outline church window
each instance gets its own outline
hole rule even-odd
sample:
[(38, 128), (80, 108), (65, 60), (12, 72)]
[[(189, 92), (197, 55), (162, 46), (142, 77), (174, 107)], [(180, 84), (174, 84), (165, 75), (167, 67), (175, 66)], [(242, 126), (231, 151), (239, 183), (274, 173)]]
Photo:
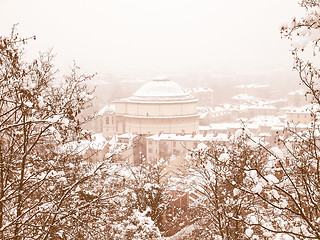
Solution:
[(106, 117), (106, 124), (109, 124), (109, 117)]

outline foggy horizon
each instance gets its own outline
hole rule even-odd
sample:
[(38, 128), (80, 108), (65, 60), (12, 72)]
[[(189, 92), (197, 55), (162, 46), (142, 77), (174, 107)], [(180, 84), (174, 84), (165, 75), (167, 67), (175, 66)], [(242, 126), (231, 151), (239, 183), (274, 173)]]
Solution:
[(283, 22), (287, 22), (301, 10), (296, 1), (283, 0), (279, 1), (274, 0), (266, 2), (249, 0), (240, 1), (216, 2), (205, 0), (196, 2), (191, 0), (161, 1), (140, 0), (136, 1), (123, 0), (95, 1), (91, 2), (81, 1), (59, 1), (51, 2), (35, 0), (29, 1), (11, 1), (5, 0), (0, 2), (0, 7), (7, 10), (0, 17), (0, 30), (2, 34), (9, 35), (13, 24), (19, 23), (17, 28), (21, 37), (37, 35), (37, 40), (29, 42), (27, 56), (35, 57), (37, 52), (47, 50), (51, 48), (56, 55), (55, 65), (65, 73), (75, 60), (82, 70), (91, 73), (96, 72), (100, 75), (109, 72), (136, 71), (175, 72), (210, 71), (223, 74), (245, 74), (278, 71), (291, 71), (292, 61), (289, 41), (281, 39), (280, 26)]

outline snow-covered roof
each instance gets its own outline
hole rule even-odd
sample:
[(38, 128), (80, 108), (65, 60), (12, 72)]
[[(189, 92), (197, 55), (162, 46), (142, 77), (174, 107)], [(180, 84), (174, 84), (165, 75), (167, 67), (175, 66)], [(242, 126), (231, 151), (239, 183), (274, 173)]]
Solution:
[(200, 116), (200, 114), (196, 113), (197, 114), (184, 115), (180, 115), (158, 116), (150, 116), (134, 115), (122, 114), (118, 114), (118, 116), (121, 116), (129, 118), (133, 118), (148, 119), (172, 119), (181, 118), (179, 119), (186, 118), (190, 118)]
[(200, 124), (199, 129), (201, 131), (209, 131), (210, 130), (210, 126), (201, 126)]
[(300, 114), (304, 113), (309, 114), (312, 112), (314, 113), (318, 111), (319, 109), (317, 105), (307, 104), (309, 105), (306, 105), (298, 107), (285, 107), (280, 109), (282, 110), (286, 110), (288, 114), (289, 113), (291, 114), (302, 113)]
[(98, 116), (102, 115), (107, 112), (109, 113), (113, 113), (115, 110), (115, 106), (113, 105), (109, 105), (109, 104), (105, 106), (97, 113), (97, 117)]
[(262, 115), (254, 117), (249, 120), (250, 123), (255, 123), (262, 126), (276, 126), (274, 125), (282, 126), (284, 124), (283, 121), (281, 121), (279, 117), (273, 116), (269, 116), (267, 115), (261, 116)]
[(266, 85), (253, 83), (254, 84), (240, 85), (239, 85), (234, 88), (239, 88), (243, 89), (244, 88), (249, 88), (247, 89), (252, 88), (250, 89), (255, 88), (253, 89), (261, 88), (265, 88), (270, 87), (270, 85)]
[(191, 88), (185, 89), (187, 92), (191, 94), (196, 93), (200, 93), (213, 92), (213, 89), (212, 89), (208, 87), (197, 87), (195, 88)]
[(225, 134), (221, 133), (217, 135), (213, 134), (205, 134), (207, 135), (199, 134), (187, 134), (183, 135), (173, 134), (156, 134), (148, 137), (145, 139), (148, 139), (156, 141), (164, 140), (171, 141), (197, 141), (201, 142), (222, 141), (228, 141), (228, 137), (227, 134)]
[(208, 108), (202, 107), (197, 107), (197, 110), (200, 115), (200, 119), (204, 119), (209, 113), (210, 110)]
[(157, 102), (161, 101), (177, 101), (196, 100), (193, 96), (189, 94), (178, 84), (177, 83), (165, 78), (157, 78), (145, 84), (134, 93), (129, 99), (129, 101), (153, 101)]
[(234, 96), (233, 95), (232, 99), (237, 100), (249, 100), (247, 101), (253, 100), (256, 98), (252, 96), (250, 96), (247, 94), (238, 94)]
[(130, 139), (131, 140), (135, 138), (136, 137), (138, 136), (132, 133), (123, 133), (125, 134), (116, 135), (118, 139)]
[(298, 90), (290, 92), (288, 95), (292, 96), (297, 95), (304, 96), (306, 91), (303, 89), (298, 89)]
[(79, 142), (72, 142), (65, 145), (61, 148), (61, 151), (65, 151), (70, 152), (77, 153), (81, 155), (85, 154), (89, 149), (95, 150), (98, 151), (103, 150), (107, 143), (107, 141), (100, 132), (96, 134), (92, 135), (92, 139), (91, 141), (87, 140), (82, 140)]
[(248, 107), (250, 108), (248, 109), (278, 109), (276, 107), (269, 105), (253, 105)]

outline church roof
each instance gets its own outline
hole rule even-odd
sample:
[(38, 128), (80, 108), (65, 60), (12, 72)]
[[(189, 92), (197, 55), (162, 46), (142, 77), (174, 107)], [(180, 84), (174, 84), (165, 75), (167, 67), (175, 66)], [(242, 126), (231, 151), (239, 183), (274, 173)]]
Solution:
[(188, 93), (178, 84), (177, 83), (165, 78), (157, 78), (145, 84), (134, 93), (129, 99), (129, 101), (141, 101), (146, 102), (144, 101), (153, 102), (161, 102), (166, 101), (164, 102), (170, 101), (168, 102), (175, 101), (186, 101), (195, 100), (195, 98)]

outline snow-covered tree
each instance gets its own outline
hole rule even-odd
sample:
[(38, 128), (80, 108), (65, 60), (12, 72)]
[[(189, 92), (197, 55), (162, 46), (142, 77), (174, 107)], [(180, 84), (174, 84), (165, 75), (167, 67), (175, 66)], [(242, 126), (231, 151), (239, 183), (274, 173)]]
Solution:
[(81, 119), (80, 115), (90, 101), (92, 95), (84, 83), (93, 77), (82, 74), (77, 66), (73, 66), (70, 74), (61, 79), (57, 79), (52, 62), (53, 58), (49, 51), (30, 63), (24, 61), (23, 48), (32, 39), (20, 39), (14, 28), (10, 37), (0, 37), (0, 229), (0, 239), (12, 239), (17, 240), (30, 239), (151, 239), (159, 237), (166, 232), (162, 217), (172, 197), (169, 193), (167, 181), (161, 174), (163, 167), (160, 163), (153, 165), (144, 164), (135, 168), (113, 163), (112, 153), (106, 161), (91, 163), (85, 160), (80, 147), (82, 140), (90, 138), (89, 134), (81, 129), (81, 124), (87, 119)]
[(260, 153), (251, 148), (241, 137), (238, 141), (228, 147), (220, 144), (214, 144), (206, 148), (194, 150), (189, 156), (190, 166), (190, 172), (195, 195), (196, 195), (194, 202), (191, 207), (191, 221), (193, 224), (193, 230), (189, 236), (192, 239), (246, 239), (245, 230), (246, 232), (246, 225), (243, 220), (251, 213), (250, 209), (253, 204), (253, 199), (245, 192), (241, 192), (238, 186), (244, 181), (246, 175), (243, 170), (247, 164), (255, 159), (255, 166), (260, 166), (262, 160)]
[(170, 198), (167, 187), (166, 182), (165, 176), (162, 175), (163, 165), (161, 162), (159, 162), (153, 165), (149, 164), (144, 160), (139, 166), (133, 167), (129, 167), (132, 175), (131, 179), (128, 179), (129, 183), (128, 185), (131, 190), (130, 194), (130, 198), (133, 204), (133, 208), (138, 210), (142, 212), (149, 209), (149, 215), (156, 223), (161, 229), (162, 221), (162, 216), (170, 200)]
[(305, 16), (300, 19), (295, 18), (289, 23), (281, 27), (282, 36), (292, 41), (292, 52), (294, 59), (294, 68), (298, 73), (301, 83), (307, 87), (307, 95), (311, 96), (314, 109), (311, 113), (313, 120), (305, 131), (298, 130), (293, 126), (288, 126), (283, 134), (279, 133), (277, 140), (279, 146), (272, 148), (268, 148), (252, 139), (251, 135), (246, 131), (239, 131), (235, 136), (229, 146), (212, 146), (207, 149), (195, 152), (193, 156), (194, 163), (193, 167), (198, 178), (197, 183), (197, 190), (201, 204), (195, 212), (195, 223), (192, 237), (197, 238), (197, 234), (204, 234), (209, 239), (213, 236), (217, 239), (316, 239), (320, 239), (320, 131), (319, 126), (320, 88), (319, 84), (320, 76), (319, 66), (320, 18), (320, 2), (316, 0), (302, 0), (300, 4), (306, 11)]
[(318, 146), (313, 142), (319, 138), (318, 129), (311, 128), (309, 131), (300, 133), (292, 132), (293, 135), (286, 139), (279, 138), (279, 146), (269, 149), (261, 144), (256, 142), (244, 131), (228, 146), (213, 145), (207, 149), (194, 152), (192, 156), (196, 188), (200, 204), (195, 206), (194, 223), (194, 230), (191, 236), (195, 239), (203, 238), (232, 239), (319, 239), (320, 195), (319, 169)]
[(318, 105), (320, 104), (319, 79), (319, 56), (320, 26), (320, 4), (319, 0), (302, 0), (300, 4), (305, 10), (305, 16), (299, 19), (298, 18), (294, 18), (288, 23), (281, 26), (281, 32), (282, 36), (290, 40), (292, 48), (292, 54), (294, 57), (294, 68), (298, 73), (301, 81), (307, 88), (307, 94), (313, 98), (313, 102)]
[(10, 37), (0, 37), (0, 239), (69, 239), (82, 238), (93, 239), (95, 229), (90, 227), (90, 224), (96, 222), (93, 212), (100, 210), (95, 206), (101, 206), (104, 196), (97, 194), (93, 197), (81, 191), (82, 187), (102, 169), (103, 163), (88, 171), (84, 159), (76, 153), (66, 150), (66, 146), (87, 136), (86, 132), (82, 130), (79, 115), (90, 99), (90, 93), (84, 83), (92, 77), (80, 73), (77, 66), (73, 67), (70, 75), (66, 75), (62, 80), (56, 78), (55, 71), (52, 62), (52, 53), (40, 54), (39, 58), (31, 62), (24, 61), (23, 48), (31, 39), (20, 39), (14, 28)]
[(176, 185), (176, 180), (171, 177), (170, 174), (165, 174), (165, 169), (168, 165), (167, 161), (162, 159), (155, 163), (149, 163), (144, 160), (142, 162), (139, 166), (130, 167), (131, 177), (127, 179), (128, 192), (129, 202), (132, 202), (131, 208), (139, 211), (140, 212), (147, 212), (146, 216), (149, 216), (158, 228), (162, 235), (169, 235), (173, 232), (181, 228), (185, 224), (186, 218), (186, 209), (183, 209), (180, 205), (176, 206), (174, 204), (174, 200), (177, 196)]
[[(144, 205), (136, 199), (132, 199), (132, 195), (136, 192), (135, 185), (132, 181), (133, 176), (131, 170), (126, 166), (113, 164), (110, 158), (110, 163), (106, 162), (96, 173), (93, 177), (78, 189), (80, 199), (91, 199), (97, 202), (79, 214), (79, 219), (75, 217), (70, 225), (69, 232), (74, 232), (77, 226), (77, 234), (78, 238), (101, 239), (151, 239), (156, 238), (161, 236), (159, 229), (152, 217), (152, 209)], [(94, 236), (84, 235), (83, 229), (89, 225), (95, 232)], [(97, 168), (98, 163), (86, 164), (87, 172)], [(141, 178), (146, 179), (145, 173), (142, 173)], [(150, 182), (144, 179), (145, 183)], [(147, 195), (142, 197), (148, 198)], [(80, 218), (81, 222), (78, 221)]]

